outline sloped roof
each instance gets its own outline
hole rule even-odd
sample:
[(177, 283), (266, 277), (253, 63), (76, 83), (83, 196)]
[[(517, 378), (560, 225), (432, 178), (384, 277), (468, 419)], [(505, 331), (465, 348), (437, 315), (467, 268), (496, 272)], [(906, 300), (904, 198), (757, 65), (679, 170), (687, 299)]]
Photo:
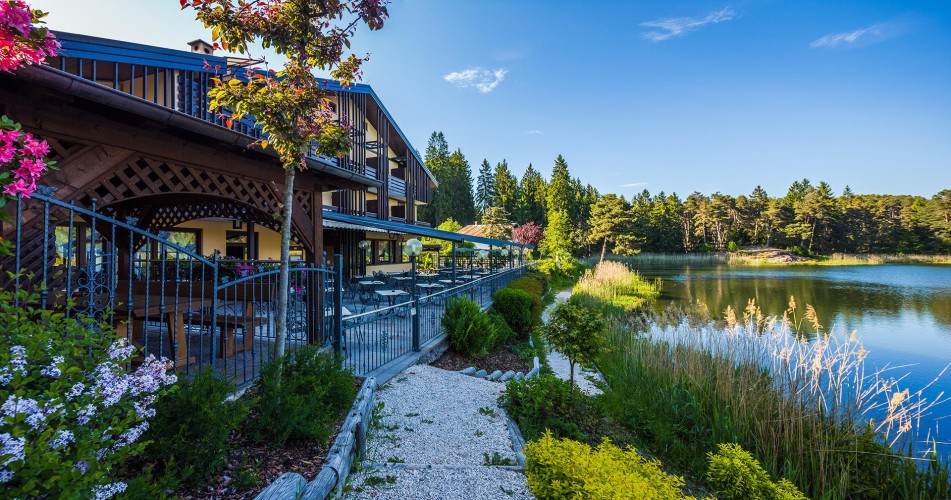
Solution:
[[(477, 224), (472, 224), (464, 227), (457, 231), (457, 233), (469, 236), (483, 237), (487, 237), (486, 234), (489, 228), (489, 225)], [(514, 227), (514, 224), (509, 224), (510, 227)]]

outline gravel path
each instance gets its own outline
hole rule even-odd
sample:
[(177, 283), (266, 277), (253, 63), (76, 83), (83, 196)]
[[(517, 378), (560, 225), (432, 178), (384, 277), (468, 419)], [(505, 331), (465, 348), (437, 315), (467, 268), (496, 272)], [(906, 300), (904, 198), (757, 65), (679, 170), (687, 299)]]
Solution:
[(383, 404), (369, 437), (365, 467), (351, 476), (347, 498), (412, 499), (448, 499), (452, 498), (489, 499), (533, 498), (527, 488), (524, 474), (515, 468), (486, 466), (486, 455), (497, 465), (515, 464), (515, 452), (507, 427), (508, 417), (496, 401), (505, 385), (423, 365), (415, 365), (378, 390), (377, 399)]
[[(602, 390), (595, 385), (593, 381), (601, 379), (599, 374), (595, 371), (577, 366), (575, 368), (575, 381), (581, 391), (588, 395), (602, 394)], [(557, 351), (550, 350), (547, 357), (548, 363), (554, 374), (561, 379), (566, 380), (570, 379), (570, 364), (567, 358)], [(543, 320), (547, 322), (551, 310), (555, 307), (555, 305), (568, 299), (571, 295), (571, 290), (563, 290), (556, 295), (555, 302), (548, 307), (543, 313)]]

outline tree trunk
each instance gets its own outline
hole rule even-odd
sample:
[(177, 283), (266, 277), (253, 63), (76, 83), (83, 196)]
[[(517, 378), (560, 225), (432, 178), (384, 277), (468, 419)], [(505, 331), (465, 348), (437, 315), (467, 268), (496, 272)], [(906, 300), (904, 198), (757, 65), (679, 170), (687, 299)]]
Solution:
[(285, 167), (284, 203), (281, 236), (280, 268), (277, 301), (278, 303), (276, 323), (275, 356), (281, 357), (285, 354), (287, 334), (287, 321), (289, 290), (289, 274), (290, 268), (289, 249), (291, 237), (294, 182), (296, 171), (296, 166)]
[(571, 361), (569, 361), (570, 371), (570, 376), (569, 378), (570, 386), (574, 386), (574, 369), (575, 363)]
[(605, 254), (606, 252), (607, 238), (605, 238), (602, 247), (600, 259), (600, 263), (604, 261)]
[(811, 255), (812, 251), (813, 241), (814, 239), (816, 227), (817, 223), (814, 222), (810, 236), (808, 248), (808, 251)]

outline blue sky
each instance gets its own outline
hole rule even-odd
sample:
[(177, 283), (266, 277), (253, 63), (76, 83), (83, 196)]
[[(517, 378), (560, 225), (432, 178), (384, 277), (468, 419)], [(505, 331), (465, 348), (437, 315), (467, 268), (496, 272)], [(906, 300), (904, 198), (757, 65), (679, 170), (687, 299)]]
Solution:
[[(772, 195), (782, 195), (794, 179), (827, 180), (838, 193), (849, 183), (854, 192), (931, 195), (951, 185), (951, 1), (865, 1), (761, 0), (716, 1), (396, 0), (390, 6), (391, 17), (383, 31), (358, 33), (353, 50), (372, 54), (364, 74), (419, 151), (424, 150), (431, 131), (442, 130), (453, 148), (461, 148), (475, 169), (484, 157), (494, 163), (505, 158), (518, 176), (531, 162), (547, 176), (558, 153), (564, 155), (573, 174), (603, 191), (629, 195), (639, 191), (748, 193), (759, 183)], [(181, 11), (177, 0), (33, 0), (34, 7), (50, 11), (50, 28), (177, 48), (207, 34), (190, 11)]]

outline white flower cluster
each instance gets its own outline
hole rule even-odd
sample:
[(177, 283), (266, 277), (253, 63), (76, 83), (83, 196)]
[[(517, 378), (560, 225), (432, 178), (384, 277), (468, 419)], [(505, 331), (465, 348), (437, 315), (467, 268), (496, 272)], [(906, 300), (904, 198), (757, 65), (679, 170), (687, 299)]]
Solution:
[[(37, 452), (54, 451), (67, 457), (74, 443), (89, 434), (85, 427), (101, 415), (104, 410), (118, 405), (131, 403), (139, 422), (126, 430), (107, 429), (102, 437), (113, 443), (97, 451), (97, 459), (102, 460), (139, 440), (148, 428), (148, 419), (155, 415), (154, 405), (157, 391), (176, 382), (178, 377), (169, 372), (171, 362), (149, 355), (133, 373), (127, 373), (123, 366), (135, 350), (123, 340), (118, 340), (107, 350), (108, 359), (95, 367), (82, 382), (77, 382), (61, 393), (43, 393), (29, 397), (12, 393), (0, 405), (0, 429), (12, 431), (0, 433), (0, 483), (9, 483), (17, 474), (29, 472), (16, 468), (17, 463), (24, 461), (32, 450), (26, 444), (46, 432), (50, 432), (50, 425), (56, 425), (56, 431), (48, 440), (48, 450), (36, 450)], [(9, 348), (8, 362), (0, 368), (0, 386), (7, 387), (19, 377), (29, 375), (32, 368), (25, 347), (16, 345)], [(56, 379), (62, 377), (67, 364), (64, 356), (54, 356), (49, 364), (39, 369), (40, 376)], [(125, 490), (126, 486), (122, 481), (96, 486), (93, 492), (96, 498), (109, 498)], [(90, 470), (90, 462), (81, 459), (72, 466), (84, 474)]]

